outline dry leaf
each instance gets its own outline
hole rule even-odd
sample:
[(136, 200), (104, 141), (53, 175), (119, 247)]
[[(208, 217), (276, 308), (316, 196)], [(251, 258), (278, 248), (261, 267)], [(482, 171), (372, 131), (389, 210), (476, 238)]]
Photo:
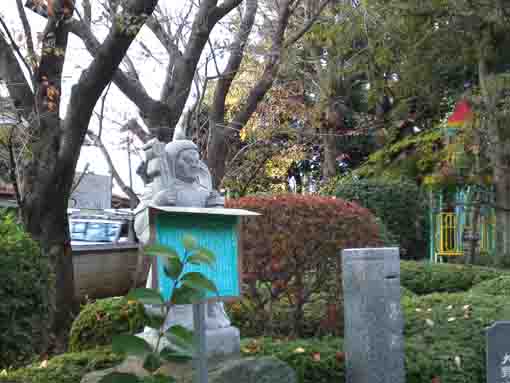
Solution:
[(345, 353), (340, 351), (336, 353), (336, 359), (338, 362), (342, 362), (345, 358)]
[(304, 353), (305, 351), (305, 349), (301, 347), (299, 347), (295, 349), (294, 352), (295, 353)]

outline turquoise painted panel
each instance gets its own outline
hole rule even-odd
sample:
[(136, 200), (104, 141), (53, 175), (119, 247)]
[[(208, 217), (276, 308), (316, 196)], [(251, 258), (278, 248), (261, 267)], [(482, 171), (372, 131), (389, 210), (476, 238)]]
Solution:
[[(237, 217), (233, 216), (198, 215), (188, 214), (177, 214), (158, 212), (156, 219), (156, 243), (174, 248), (182, 259), (185, 253), (182, 242), (183, 236), (190, 235), (197, 240), (199, 245), (212, 251), (216, 257), (216, 262), (213, 266), (199, 265), (187, 265), (183, 272), (200, 272), (213, 281), (218, 289), (220, 297), (227, 297), (240, 296), (237, 238), (238, 234), (236, 229)], [(158, 260), (159, 290), (167, 300), (170, 296), (173, 288), (173, 281), (165, 275), (163, 269), (164, 265), (161, 259)], [(211, 292), (210, 297), (215, 297)]]

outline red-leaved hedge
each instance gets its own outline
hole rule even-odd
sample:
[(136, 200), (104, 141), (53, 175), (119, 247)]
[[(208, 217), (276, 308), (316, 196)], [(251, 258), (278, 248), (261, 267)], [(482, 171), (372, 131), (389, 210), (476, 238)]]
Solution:
[[(340, 253), (341, 249), (378, 246), (382, 244), (379, 233), (379, 227), (370, 211), (354, 203), (329, 197), (307, 196), (293, 194), (275, 197), (246, 197), (235, 200), (228, 200), (226, 207), (245, 209), (261, 213), (261, 216), (244, 218), (241, 231), (242, 269), (245, 292), (256, 315), (266, 315), (263, 319), (265, 333), (273, 335), (276, 322), (286, 321), (292, 335), (303, 335), (304, 331), (316, 332), (317, 329), (306, 329), (306, 305), (319, 294), (328, 304), (320, 309), (321, 325), (338, 327), (338, 305), (341, 295), (341, 286)], [(286, 306), (284, 317), (275, 318), (274, 304)]]

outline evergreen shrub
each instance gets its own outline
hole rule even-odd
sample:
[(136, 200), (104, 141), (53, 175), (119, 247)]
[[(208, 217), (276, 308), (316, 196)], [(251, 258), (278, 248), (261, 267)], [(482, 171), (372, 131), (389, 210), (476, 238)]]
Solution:
[(389, 232), (387, 236), (389, 241), (400, 246), (401, 257), (407, 259), (418, 259), (426, 256), (428, 247), (427, 205), (425, 196), (415, 182), (405, 180), (369, 179), (358, 180), (350, 178), (348, 182), (344, 180), (336, 184), (334, 188), (328, 189), (336, 196), (349, 201), (353, 201), (371, 210), (376, 216), (380, 218)]
[(39, 353), (44, 342), (46, 330), (43, 326), (47, 323), (48, 307), (48, 302), (46, 294), (48, 281), (50, 277), (48, 264), (40, 255), (39, 248), (36, 244), (16, 221), (13, 215), (0, 212), (0, 219), (0, 369), (10, 366), (20, 365)]
[(500, 296), (510, 296), (510, 275), (505, 275), (499, 277), (482, 282), (474, 286), (471, 290), (473, 293)]
[(41, 361), (36, 362), (26, 367), (15, 370), (8, 370), (5, 375), (0, 375), (0, 383), (79, 383), (86, 374), (93, 371), (112, 367), (120, 363), (124, 358), (124, 356), (112, 353), (110, 346), (93, 350), (74, 353), (67, 353), (49, 359), (45, 367), (41, 369)]
[(136, 301), (129, 301), (123, 297), (115, 297), (113, 298), (101, 299), (85, 305), (78, 316), (73, 323), (70, 334), (69, 345), (70, 352), (76, 352), (101, 346), (111, 344), (114, 336), (125, 333), (134, 334), (141, 331), (148, 322), (148, 318), (146, 315), (142, 304)]
[(423, 295), (438, 292), (456, 292), (467, 291), (479, 283), (497, 278), (501, 276), (510, 276), (510, 272), (491, 268), (467, 265), (453, 264), (432, 264), (427, 262), (401, 261), (401, 285), (419, 295)]
[[(244, 296), (249, 299), (254, 315), (253, 319), (264, 324), (265, 334), (277, 334), (280, 326), (298, 336), (306, 335), (306, 327), (305, 312), (310, 309), (323, 319), (321, 329), (336, 329), (343, 311), (339, 304), (341, 296), (341, 264), (340, 249), (378, 246), (382, 244), (378, 225), (374, 216), (366, 209), (355, 203), (328, 197), (304, 196), (292, 194), (275, 197), (248, 197), (228, 201), (227, 207), (247, 209), (260, 213), (260, 216), (243, 218), (241, 237), (242, 262), (241, 266), (244, 278)], [(324, 309), (310, 308), (311, 302), (319, 296), (324, 302)], [(274, 309), (278, 306), (285, 309), (285, 314), (280, 318), (275, 316), (280, 312)]]

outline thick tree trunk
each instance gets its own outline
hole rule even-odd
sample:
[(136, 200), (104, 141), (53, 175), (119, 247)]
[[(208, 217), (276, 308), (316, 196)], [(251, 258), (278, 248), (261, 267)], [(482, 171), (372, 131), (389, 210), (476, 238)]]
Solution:
[(491, 164), (493, 171), (493, 179), (495, 191), (496, 209), (496, 251), (497, 263), (506, 264), (510, 262), (510, 159), (505, 148), (510, 147), (510, 142), (507, 138), (504, 114), (498, 111), (498, 104), (506, 86), (503, 78), (498, 78), (497, 74), (491, 72), (487, 61), (493, 48), (494, 39), (489, 29), (483, 32), (479, 50), (478, 72), (485, 112), (483, 118), (489, 138)]

